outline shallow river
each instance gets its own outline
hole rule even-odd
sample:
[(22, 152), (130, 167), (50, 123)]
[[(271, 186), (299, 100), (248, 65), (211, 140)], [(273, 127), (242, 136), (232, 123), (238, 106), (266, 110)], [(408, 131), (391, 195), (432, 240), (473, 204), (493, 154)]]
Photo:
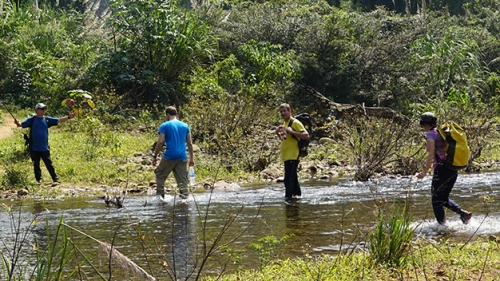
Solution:
[[(439, 239), (445, 237), (458, 243), (472, 236), (486, 236), (500, 234), (500, 215), (497, 202), (500, 191), (500, 172), (474, 174), (460, 174), (450, 197), (467, 210), (474, 213), (469, 225), (463, 225), (457, 215), (447, 210), (447, 228), (439, 227), (435, 221), (430, 202), (430, 176), (420, 181), (404, 177), (386, 177), (365, 182), (354, 182), (350, 180), (325, 181), (312, 179), (301, 182), (303, 198), (294, 204), (285, 204), (283, 200), (284, 192), (282, 183), (247, 187), (235, 187), (195, 193), (184, 203), (180, 203), (176, 198), (167, 196), (165, 200), (156, 199), (153, 195), (126, 195), (123, 209), (106, 208), (103, 200), (96, 198), (84, 198), (46, 201), (26, 200), (22, 202), (22, 217), (27, 222), (36, 215), (43, 222), (46, 218), (54, 229), (62, 215), (65, 223), (92, 236), (95, 240), (84, 237), (76, 232), (69, 232), (81, 249), (94, 257), (100, 241), (114, 244), (117, 249), (160, 280), (171, 280), (174, 271), (177, 279), (184, 280), (191, 270), (199, 270), (201, 263), (204, 243), (209, 250), (217, 234), (221, 235), (219, 246), (227, 243), (227, 250), (214, 252), (203, 270), (203, 274), (215, 274), (225, 267), (228, 272), (240, 268), (258, 268), (260, 256), (248, 245), (258, 242), (259, 238), (272, 235), (279, 239), (286, 235), (295, 234), (286, 243), (280, 257), (297, 257), (306, 254), (330, 254), (353, 245), (363, 248), (367, 232), (374, 226), (379, 208), (390, 214), (392, 206), (399, 208), (406, 202), (409, 207), (417, 235)], [(0, 221), (3, 241), (8, 241), (11, 236), (9, 220), (3, 211)], [(42, 241), (46, 240), (42, 222), (33, 233)], [(105, 258), (100, 258), (98, 264), (106, 272)], [(127, 275), (121, 280), (142, 280)], [(124, 273), (114, 269), (113, 276), (119, 276)], [(82, 269), (87, 272), (92, 271), (85, 264)], [(165, 269), (161, 264), (176, 268)], [(232, 257), (228, 258), (229, 251), (233, 251)], [(3, 202), (9, 205), (13, 202)]]

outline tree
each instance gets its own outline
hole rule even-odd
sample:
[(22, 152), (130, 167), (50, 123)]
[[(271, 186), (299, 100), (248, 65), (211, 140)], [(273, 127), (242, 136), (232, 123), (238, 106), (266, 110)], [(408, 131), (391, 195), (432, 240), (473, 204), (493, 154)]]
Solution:
[(198, 19), (193, 12), (178, 7), (175, 1), (123, 0), (112, 4), (112, 14), (109, 22), (113, 30), (115, 43), (115, 50), (109, 54), (102, 56), (96, 64), (87, 74), (92, 86), (117, 95), (122, 106), (137, 107), (143, 105), (161, 105), (170, 103), (183, 104), (185, 100), (178, 83), (197, 65), (210, 59), (214, 54), (216, 43), (215, 37), (211, 36), (207, 25)]

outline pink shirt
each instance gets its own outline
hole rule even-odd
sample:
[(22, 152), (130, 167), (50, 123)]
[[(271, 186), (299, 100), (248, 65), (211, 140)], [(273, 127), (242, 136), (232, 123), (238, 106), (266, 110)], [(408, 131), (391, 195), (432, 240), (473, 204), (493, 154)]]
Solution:
[(434, 159), (433, 168), (435, 168), (436, 167), (438, 163), (442, 162), (444, 160), (445, 156), (446, 143), (437, 130), (437, 128), (433, 128), (426, 133), (425, 138), (428, 139), (433, 139), (435, 142), (435, 148), (436, 156)]

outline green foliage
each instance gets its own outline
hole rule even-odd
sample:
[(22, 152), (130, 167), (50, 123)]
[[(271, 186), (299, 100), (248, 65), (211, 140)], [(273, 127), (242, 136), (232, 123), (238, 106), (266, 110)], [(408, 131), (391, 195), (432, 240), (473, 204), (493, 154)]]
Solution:
[(415, 144), (413, 140), (416, 139), (417, 130), (411, 130), (411, 121), (405, 117), (397, 118), (383, 118), (364, 116), (360, 114), (344, 115), (343, 121), (339, 125), (339, 129), (345, 139), (354, 159), (350, 160), (354, 163), (356, 169), (354, 177), (355, 180), (363, 181), (367, 180), (376, 173), (384, 170), (383, 168), (390, 164), (394, 164), (400, 168), (400, 172), (407, 175), (412, 175), (418, 170), (417, 163), (421, 156), (422, 147), (419, 143)]
[[(260, 166), (260, 170), (275, 160), (278, 155), (279, 142), (273, 133), (267, 129), (277, 119), (273, 113), (278, 111), (275, 107), (271, 109), (261, 106), (249, 99), (240, 98), (236, 96), (226, 96), (220, 101), (209, 101), (198, 103), (190, 103), (190, 106), (182, 110), (185, 115), (184, 119), (191, 127), (194, 141), (205, 153), (214, 157), (220, 161), (220, 167), (225, 167), (232, 172), (257, 170), (256, 162), (262, 162), (264, 167)], [(263, 134), (255, 134), (256, 130)]]
[(212, 57), (217, 41), (210, 35), (210, 31), (207, 25), (194, 16), (192, 12), (177, 6), (176, 1), (152, 1), (136, 0), (134, 1), (119, 1), (112, 4), (113, 12), (109, 21), (115, 37), (117, 39), (114, 52), (103, 55), (91, 69), (86, 74), (87, 85), (101, 94), (103, 89), (107, 92), (118, 96), (120, 105), (127, 107), (147, 106), (151, 107), (169, 104), (183, 104), (185, 100), (177, 84), (198, 64)]
[(4, 166), (5, 173), (0, 176), (0, 180), (2, 188), (10, 189), (21, 188), (25, 188), (29, 185), (29, 181), (27, 175), (33, 172), (24, 165), (11, 163)]
[[(246, 56), (245, 62), (253, 65), (252, 71), (245, 73), (245, 69), (235, 56), (231, 56), (216, 64), (209, 70), (198, 69), (191, 82), (187, 87), (192, 94), (190, 103), (182, 109), (184, 119), (191, 126), (194, 139), (208, 154), (221, 156), (225, 167), (230, 167), (248, 170), (253, 170), (257, 161), (264, 162), (264, 167), (275, 158), (278, 143), (274, 135), (265, 130), (275, 123), (278, 116), (270, 113), (277, 112), (276, 107), (280, 96), (284, 95), (283, 90), (291, 83), (290, 79), (294, 72), (291, 58), (292, 54), (281, 54), (279, 46), (272, 46), (250, 42), (242, 51)], [(265, 136), (252, 134), (254, 130), (264, 132)], [(249, 149), (257, 153), (251, 154), (247, 153)], [(264, 102), (266, 96), (268, 100)]]
[(259, 270), (252, 269), (239, 271), (222, 277), (206, 277), (207, 281), (221, 280), (225, 281), (256, 280), (327, 281), (381, 280), (424, 280), (438, 280), (444, 276), (453, 276), (454, 280), (476, 280), (479, 274), (484, 279), (496, 280), (498, 273), (498, 263), (500, 259), (498, 243), (478, 237), (479, 239), (462, 247), (460, 245), (445, 243), (429, 243), (422, 241), (412, 245), (413, 250), (408, 252), (407, 260), (412, 262), (400, 267), (382, 266), (373, 266), (372, 256), (363, 251), (355, 251), (347, 253), (340, 252), (334, 255), (325, 255), (309, 258), (286, 259), (269, 265)]
[(293, 79), (299, 75), (298, 65), (295, 59), (294, 51), (282, 52), (281, 46), (275, 45), (271, 45), (265, 42), (257, 42), (251, 39), (247, 44), (243, 44), (239, 49), (239, 53), (243, 58), (244, 71), (246, 69), (245, 81), (248, 86), (241, 89), (248, 91), (248, 94), (243, 93), (244, 96), (250, 95), (255, 101), (265, 106), (278, 104), (284, 94), (290, 88)]
[(409, 255), (408, 251), (413, 237), (413, 229), (410, 227), (411, 221), (406, 205), (402, 210), (393, 207), (392, 215), (388, 218), (384, 216), (384, 215), (381, 209), (379, 215), (379, 220), (374, 230), (368, 233), (370, 254), (375, 263), (380, 263), (398, 267), (405, 265)]
[(258, 240), (259, 243), (253, 243), (249, 246), (259, 255), (260, 263), (261, 268), (266, 266), (282, 257), (282, 254), (286, 245), (286, 242), (295, 236), (294, 234), (290, 234), (282, 237), (283, 238), (278, 239), (274, 236), (269, 236), (263, 237)]
[(78, 271), (77, 267), (68, 273), (68, 265), (73, 258), (75, 253), (75, 248), (74, 248), (66, 230), (63, 226), (63, 217), (61, 217), (54, 234), (51, 234), (48, 219), (46, 221), (45, 228), (47, 241), (40, 241), (35, 237), (36, 257), (36, 262), (33, 271), (34, 280), (70, 280), (74, 274)]
[(53, 10), (49, 7), (27, 4), (17, 7), (11, 6), (12, 2), (6, 2), (2, 15), (2, 23), (0, 27), (0, 35), (5, 45), (0, 46), (0, 53), (7, 58), (4, 62), (5, 71), (2, 71), (0, 78), (3, 88), (2, 93), (5, 99), (23, 107), (31, 107), (36, 103), (42, 101), (47, 103), (54, 102), (64, 90), (69, 90), (83, 70), (92, 62), (95, 53), (102, 44), (102, 36), (96, 28), (99, 24), (91, 14), (83, 14)]
[(418, 79), (418, 84), (425, 85), (425, 91), (429, 99), (435, 95), (446, 94), (452, 90), (459, 91), (463, 88), (468, 91), (481, 90), (487, 89), (486, 84), (487, 73), (483, 65), (481, 55), (478, 51), (478, 44), (475, 40), (471, 40), (470, 34), (475, 31), (467, 29), (454, 27), (449, 27), (445, 34), (428, 34), (420, 40), (416, 41), (413, 47), (413, 53), (411, 62), (426, 70)]
[[(101, 156), (108, 143), (107, 142), (108, 136), (107, 132), (109, 132), (106, 127), (98, 118), (92, 117), (88, 117), (80, 121), (80, 128), (82, 132), (86, 135), (85, 142), (85, 147), (83, 151), (83, 155), (87, 161), (92, 161)], [(115, 148), (117, 146), (113, 145), (111, 147)], [(112, 136), (110, 139), (113, 140)]]
[(96, 108), (96, 107), (89, 92), (81, 90), (72, 90), (68, 91), (69, 97), (62, 101), (61, 105), (69, 108), (76, 113), (75, 117), (83, 117), (84, 111), (88, 110), (92, 110)]

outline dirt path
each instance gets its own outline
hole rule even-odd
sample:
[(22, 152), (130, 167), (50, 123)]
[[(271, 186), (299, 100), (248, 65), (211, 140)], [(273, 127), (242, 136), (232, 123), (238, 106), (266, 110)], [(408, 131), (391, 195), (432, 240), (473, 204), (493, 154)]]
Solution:
[(0, 123), (0, 140), (10, 137), (14, 135), (14, 133), (13, 129), (17, 127), (14, 123), (14, 119), (8, 114), (3, 114), (3, 121), (4, 122)]

